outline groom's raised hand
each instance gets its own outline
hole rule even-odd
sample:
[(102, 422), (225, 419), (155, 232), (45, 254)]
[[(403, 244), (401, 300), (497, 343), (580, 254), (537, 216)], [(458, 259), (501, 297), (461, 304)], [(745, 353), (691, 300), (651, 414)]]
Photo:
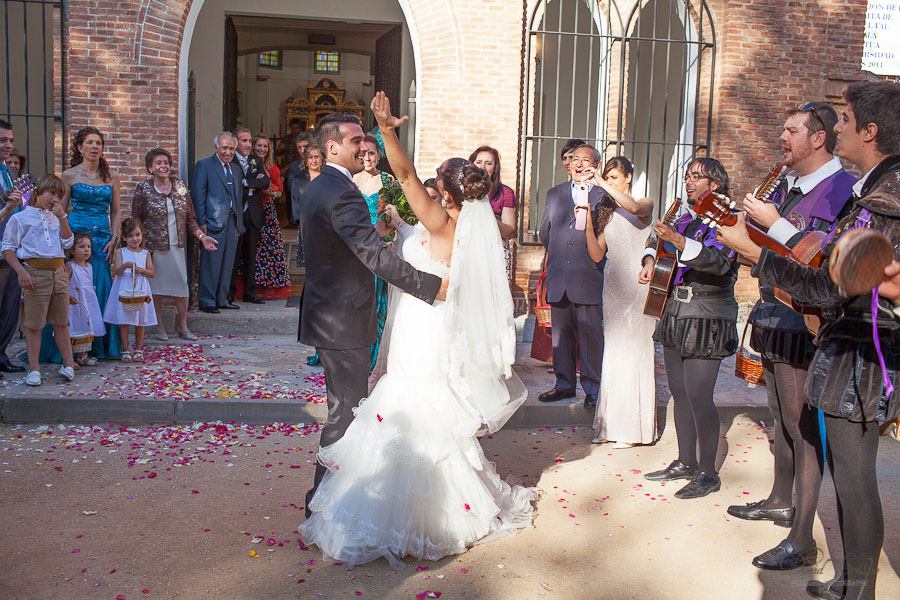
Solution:
[(449, 278), (444, 277), (441, 282), (441, 286), (435, 298), (438, 301), (442, 301), (446, 300), (448, 285), (449, 287)]

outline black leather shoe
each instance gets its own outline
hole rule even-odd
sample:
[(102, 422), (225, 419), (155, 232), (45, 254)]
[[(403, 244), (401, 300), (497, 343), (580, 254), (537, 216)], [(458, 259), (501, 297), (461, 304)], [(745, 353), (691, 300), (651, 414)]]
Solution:
[(218, 308), (214, 307), (200, 307), (199, 310), (206, 313), (215, 314), (219, 314), (220, 310)]
[(842, 580), (837, 579), (834, 579), (823, 582), (818, 580), (809, 580), (806, 589), (807, 593), (812, 597), (824, 600), (839, 600), (843, 597), (844, 587)]
[(758, 568), (770, 570), (791, 570), (801, 566), (809, 566), (814, 565), (817, 561), (818, 554), (817, 547), (815, 542), (803, 549), (797, 550), (788, 540), (784, 540), (775, 547), (754, 558), (751, 563)]
[(585, 395), (584, 402), (584, 407), (587, 409), (595, 409), (597, 405), (597, 395)]
[(693, 479), (696, 473), (696, 468), (688, 466), (676, 459), (669, 466), (662, 470), (651, 472), (644, 475), (645, 479), (653, 481), (668, 481), (682, 479)]
[(305, 496), (305, 516), (308, 520), (311, 516), (312, 512), (309, 507), (311, 501), (315, 492), (315, 488), (308, 490)]
[(732, 505), (727, 508), (728, 514), (741, 519), (750, 520), (771, 520), (777, 525), (783, 527), (791, 527), (793, 523), (795, 511), (793, 507), (783, 508), (762, 508), (764, 500), (744, 505)]
[(23, 372), (26, 370), (24, 367), (18, 366), (13, 364), (9, 362), (0, 363), (0, 372), (14, 373)]
[(721, 486), (721, 481), (717, 473), (713, 472), (711, 473), (699, 471), (690, 483), (689, 483), (673, 495), (680, 499), (690, 499), (699, 498), (720, 490)]
[(265, 304), (265, 300), (262, 299), (257, 297), (253, 297), (251, 298), (245, 298), (244, 301), (248, 303), (255, 304)]
[(219, 309), (238, 310), (240, 307), (232, 303), (227, 303), (229, 304), (219, 305), (218, 307)]
[(561, 390), (554, 388), (554, 389), (540, 394), (538, 400), (542, 402), (553, 402), (565, 399), (574, 398), (576, 394), (575, 390)]

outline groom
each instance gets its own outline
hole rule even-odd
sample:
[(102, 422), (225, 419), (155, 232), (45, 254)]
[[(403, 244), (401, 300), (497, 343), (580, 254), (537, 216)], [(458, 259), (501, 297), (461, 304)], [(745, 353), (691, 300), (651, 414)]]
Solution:
[[(367, 393), (371, 346), (376, 340), (376, 306), (374, 274), (429, 304), (445, 298), (448, 280), (418, 271), (386, 249), (371, 222), (366, 202), (352, 179), (352, 175), (362, 171), (361, 146), (364, 136), (359, 119), (353, 115), (331, 114), (321, 120), (316, 129), (316, 142), (325, 155), (326, 163), (321, 172), (304, 190), (300, 216), (301, 236), (306, 263), (306, 277), (301, 303), (298, 341), (316, 347), (325, 372), (328, 412), (327, 421), (321, 430), (320, 445), (327, 446), (340, 439), (353, 419), (353, 410)], [(306, 517), (310, 516), (309, 504), (328, 468), (317, 463), (313, 488), (306, 494)]]

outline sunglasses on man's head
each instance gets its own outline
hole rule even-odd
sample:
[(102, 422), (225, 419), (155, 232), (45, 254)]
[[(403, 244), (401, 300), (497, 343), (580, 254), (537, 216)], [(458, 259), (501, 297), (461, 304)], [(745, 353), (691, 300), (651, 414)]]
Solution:
[(825, 122), (823, 120), (818, 114), (813, 103), (810, 102), (800, 108), (799, 110), (809, 112), (813, 115), (815, 119), (819, 121), (823, 128), (826, 128)]

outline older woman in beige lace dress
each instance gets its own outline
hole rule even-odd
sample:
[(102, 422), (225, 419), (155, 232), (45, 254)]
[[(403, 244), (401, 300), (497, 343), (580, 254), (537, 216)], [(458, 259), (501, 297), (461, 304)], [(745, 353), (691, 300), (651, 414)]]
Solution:
[(162, 300), (174, 301), (176, 313), (176, 332), (186, 340), (198, 340), (197, 336), (190, 331), (187, 324), (188, 291), (185, 252), (188, 233), (198, 238), (206, 250), (214, 251), (217, 243), (213, 238), (205, 235), (198, 225), (186, 183), (171, 174), (172, 160), (169, 152), (161, 148), (154, 148), (145, 155), (145, 165), (152, 178), (137, 184), (132, 206), (132, 216), (140, 218), (143, 224), (143, 234), (145, 247), (152, 252), (156, 275), (151, 281), (151, 289), (157, 314), (157, 339), (167, 341), (168, 337), (161, 316)]

